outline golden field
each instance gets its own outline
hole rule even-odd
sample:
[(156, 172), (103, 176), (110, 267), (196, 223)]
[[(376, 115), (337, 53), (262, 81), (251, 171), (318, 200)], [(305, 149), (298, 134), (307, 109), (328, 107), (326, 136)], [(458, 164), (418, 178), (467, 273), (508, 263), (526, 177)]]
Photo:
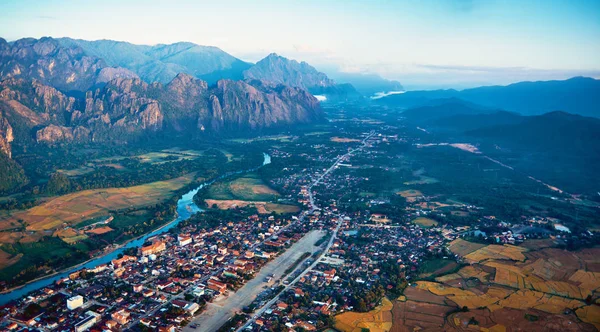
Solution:
[(161, 181), (130, 187), (86, 190), (52, 198), (37, 206), (26, 210), (12, 212), (7, 216), (0, 218), (0, 230), (10, 229), (21, 220), (26, 223), (28, 231), (38, 232), (76, 225), (82, 221), (101, 216), (109, 215), (110, 211), (134, 207), (135, 208), (156, 204), (162, 202), (171, 197), (175, 191), (190, 183), (195, 179), (195, 175), (192, 174), (166, 181)]
[(361, 332), (362, 328), (366, 328), (373, 332), (389, 332), (392, 326), (392, 312), (393, 304), (388, 298), (384, 297), (381, 304), (373, 310), (365, 313), (351, 312), (346, 312), (339, 315), (335, 316), (335, 328), (340, 331), (345, 332)]

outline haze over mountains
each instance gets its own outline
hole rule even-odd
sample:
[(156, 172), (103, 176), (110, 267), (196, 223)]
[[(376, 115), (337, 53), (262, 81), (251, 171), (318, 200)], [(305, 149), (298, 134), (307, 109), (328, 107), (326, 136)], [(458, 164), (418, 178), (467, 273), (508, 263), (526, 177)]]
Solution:
[[(247, 63), (217, 48), (182, 42), (168, 45), (146, 46), (108, 40), (89, 41), (66, 38), (55, 39), (47, 37), (39, 39), (26, 38), (9, 43), (0, 38), (0, 149), (10, 156), (12, 143), (25, 144), (72, 142), (127, 141), (161, 132), (183, 133), (191, 135), (266, 128), (318, 121), (324, 118), (319, 104), (313, 95), (326, 95), (331, 101), (358, 100), (376, 92), (403, 90), (399, 82), (385, 80), (376, 75), (352, 74), (335, 74), (344, 80), (357, 82), (358, 90), (348, 82), (340, 84), (307, 63), (288, 59), (273, 53), (255, 64)], [(522, 115), (535, 115), (558, 111), (599, 117), (600, 85), (599, 80), (579, 77), (564, 81), (528, 82), (463, 90), (412, 91), (380, 98), (375, 103), (407, 109), (403, 114), (409, 121), (439, 129), (465, 132), (488, 126), (514, 125), (522, 122)]]
[(140, 78), (149, 83), (155, 82), (168, 83), (179, 73), (185, 73), (204, 80), (211, 84), (223, 78), (238, 80), (243, 78), (242, 72), (253, 65), (236, 58), (216, 47), (208, 46), (202, 46), (187, 42), (181, 42), (167, 45), (161, 44), (152, 46), (131, 44), (126, 42), (107, 40), (90, 41), (66, 38), (59, 38), (59, 43), (66, 47), (78, 46), (88, 55), (104, 59), (109, 65), (126, 68), (136, 73)]
[(592, 78), (576, 77), (562, 81), (521, 82), (505, 86), (488, 86), (458, 91), (452, 90), (412, 91), (382, 98), (377, 102), (385, 105), (408, 108), (422, 106), (434, 103), (440, 99), (455, 98), (493, 108), (499, 108), (527, 115), (533, 115), (556, 111), (561, 111), (588, 116), (600, 117), (600, 81)]

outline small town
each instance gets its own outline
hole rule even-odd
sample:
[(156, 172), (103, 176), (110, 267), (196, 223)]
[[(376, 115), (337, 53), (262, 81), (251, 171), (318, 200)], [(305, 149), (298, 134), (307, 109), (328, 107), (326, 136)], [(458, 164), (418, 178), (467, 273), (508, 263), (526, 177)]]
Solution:
[[(442, 222), (448, 213), (434, 196), (426, 196), (416, 191), (403, 193), (406, 203), (403, 208), (380, 213), (380, 206), (389, 205), (390, 198), (366, 198), (356, 195), (356, 200), (372, 208), (368, 210), (351, 209), (352, 201), (343, 199), (361, 188), (370, 179), (342, 171), (356, 163), (365, 162), (377, 154), (376, 146), (406, 139), (394, 134), (390, 136), (370, 132), (361, 134), (360, 144), (346, 150), (330, 146), (316, 147), (328, 153), (299, 155), (313, 164), (329, 166), (285, 169), (286, 176), (274, 178), (273, 184), (285, 189), (283, 199), (304, 206), (300, 213), (283, 215), (259, 213), (249, 209), (241, 209), (230, 218), (202, 224), (189, 222), (147, 239), (142, 247), (129, 249), (107, 264), (78, 270), (49, 286), (2, 308), (2, 329), (16, 331), (114, 331), (137, 330), (176, 331), (182, 330), (315, 331), (333, 327), (335, 315), (351, 311), (367, 312), (377, 307), (383, 297), (399, 297), (419, 275), (420, 267), (426, 260), (439, 259), (461, 262), (463, 258), (448, 249), (450, 243), (458, 238), (475, 239), (492, 244), (519, 244), (529, 238), (550, 239), (566, 243), (571, 234), (569, 229), (550, 218), (530, 216), (510, 224), (487, 215), (479, 219), (475, 227), (457, 226)], [(455, 205), (452, 213), (467, 214), (482, 208), (472, 205)], [(270, 151), (271, 157), (283, 160), (294, 157), (290, 152), (274, 149)]]

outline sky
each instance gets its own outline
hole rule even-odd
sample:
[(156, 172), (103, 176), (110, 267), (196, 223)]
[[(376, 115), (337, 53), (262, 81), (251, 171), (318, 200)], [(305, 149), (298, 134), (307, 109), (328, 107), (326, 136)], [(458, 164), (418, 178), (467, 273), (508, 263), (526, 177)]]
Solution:
[(243, 60), (255, 62), (272, 52), (294, 59), (306, 61), (326, 73), (336, 71), (378, 74), (385, 78), (398, 80), (409, 89), (446, 88), (464, 88), (481, 85), (504, 84), (527, 80), (563, 79), (575, 76), (588, 76), (600, 78), (600, 0), (486, 1), (469, 0), (345, 1), (269, 1), (265, 0), (245, 1), (123, 1), (65, 1), (0, 0), (0, 36), (9, 41), (25, 37), (70, 37), (90, 40), (110, 39), (142, 44), (170, 43), (188, 41), (203, 45), (216, 46)]

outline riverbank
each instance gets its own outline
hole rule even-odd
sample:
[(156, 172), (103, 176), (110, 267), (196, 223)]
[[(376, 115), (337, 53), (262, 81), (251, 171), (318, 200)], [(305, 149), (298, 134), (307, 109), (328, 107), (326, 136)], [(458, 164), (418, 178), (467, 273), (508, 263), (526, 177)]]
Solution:
[(233, 175), (256, 170), (263, 166), (270, 164), (272, 158), (267, 154), (263, 153), (263, 165), (251, 169), (225, 173), (209, 181), (201, 183), (195, 188), (182, 195), (177, 204), (175, 219), (148, 233), (129, 240), (110, 251), (98, 256), (46, 276), (38, 278), (0, 293), (0, 306), (14, 300), (18, 299), (32, 292), (48, 286), (76, 271), (83, 268), (91, 269), (103, 264), (107, 264), (127, 249), (140, 247), (146, 240), (169, 230), (177, 225), (181, 222), (190, 218), (194, 214), (204, 210), (194, 203), (193, 198), (199, 190), (220, 180)]

